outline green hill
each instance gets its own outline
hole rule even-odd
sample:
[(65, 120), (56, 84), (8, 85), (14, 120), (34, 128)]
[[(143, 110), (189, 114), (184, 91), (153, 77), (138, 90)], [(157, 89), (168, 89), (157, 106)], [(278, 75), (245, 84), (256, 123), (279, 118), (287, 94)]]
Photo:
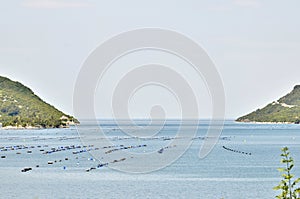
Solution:
[(48, 104), (38, 97), (32, 90), (18, 82), (11, 81), (10, 79), (0, 76), (0, 123), (2, 123), (2, 127), (12, 126), (15, 127), (29, 127), (52, 128), (66, 127), (70, 124), (79, 122), (71, 116), (65, 114), (54, 107)]
[(275, 101), (269, 104), (265, 107), (261, 109), (259, 109), (247, 115), (241, 117), (236, 120), (236, 121), (245, 122), (278, 122), (299, 123), (300, 121), (300, 85), (296, 85), (298, 86), (295, 86), (292, 92), (281, 98), (277, 101)]

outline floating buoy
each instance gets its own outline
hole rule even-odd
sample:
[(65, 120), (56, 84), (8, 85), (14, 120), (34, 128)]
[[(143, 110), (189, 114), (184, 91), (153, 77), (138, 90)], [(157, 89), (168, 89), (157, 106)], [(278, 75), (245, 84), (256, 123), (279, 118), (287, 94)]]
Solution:
[(162, 148), (157, 152), (159, 153), (163, 153), (164, 149)]
[(27, 172), (33, 169), (31, 168), (25, 168), (20, 171), (22, 172)]
[(85, 172), (90, 172), (91, 170), (95, 170), (97, 168), (93, 167), (85, 170), (87, 171)]
[(108, 163), (103, 163), (105, 164), (98, 164), (97, 168), (100, 168), (108, 165)]
[(6, 156), (1, 156), (2, 159), (6, 158)]

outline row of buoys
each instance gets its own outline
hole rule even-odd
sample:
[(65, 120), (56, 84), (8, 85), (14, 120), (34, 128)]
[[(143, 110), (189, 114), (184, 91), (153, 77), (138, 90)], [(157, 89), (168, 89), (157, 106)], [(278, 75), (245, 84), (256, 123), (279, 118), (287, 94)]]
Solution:
[(39, 141), (54, 140), (60, 140), (58, 141), (67, 140), (76, 139), (80, 139), (80, 137), (68, 137), (65, 136), (61, 137), (52, 137), (44, 138), (36, 137), (32, 138), (34, 142), (35, 141)]
[[(50, 154), (64, 151), (68, 150), (81, 149), (81, 150), (71, 152), (74, 154), (74, 155), (87, 152), (94, 150), (100, 150), (100, 148), (91, 148), (95, 146), (94, 145), (84, 146), (80, 146), (70, 145), (72, 146), (59, 147), (55, 148), (51, 148), (51, 150), (45, 151), (42, 149), (39, 151), (44, 151), (43, 154)], [(123, 146), (125, 145), (110, 145), (112, 146), (108, 146), (102, 147), (102, 149), (106, 149), (119, 147), (123, 147), (124, 148), (120, 148), (123, 149), (134, 148), (138, 148), (135, 146), (125, 147)], [(117, 149), (117, 150), (121, 150), (119, 149)], [(140, 147), (139, 145), (138, 147)]]
[(223, 149), (233, 152), (247, 155), (252, 155), (252, 153), (248, 152), (247, 152), (236, 150), (223, 146)]
[[(92, 149), (85, 149), (88, 147), (93, 147), (93, 145), (85, 146), (75, 146), (75, 145), (55, 147), (50, 148), (48, 145), (36, 145), (32, 146), (20, 145), (10, 145), (8, 146), (0, 146), (0, 150), (6, 152), (11, 151), (15, 151), (17, 152), (15, 153), (19, 155), (22, 154), (21, 151), (17, 151), (15, 150), (24, 150), (24, 153), (30, 154), (34, 153), (32, 149), (38, 149), (38, 151), (43, 152), (45, 152), (45, 154), (52, 153), (69, 150), (79, 149), (83, 149), (83, 151), (88, 151)], [(63, 159), (60, 160), (48, 161), (47, 164), (50, 165), (57, 163), (63, 162), (63, 161)], [(32, 170), (32, 168), (30, 167), (26, 167), (22, 169), (21, 172), (27, 172)], [(0, 156), (0, 157), (2, 159), (6, 158), (7, 157), (4, 155)], [(67, 161), (70, 159), (67, 156), (64, 160)], [(41, 166), (39, 165), (35, 165), (36, 168), (38, 168)], [(63, 166), (63, 169), (66, 170), (67, 166)], [(78, 157), (75, 158), (78, 159)], [(79, 162), (76, 163), (79, 164)]]
[[(21, 172), (27, 172), (33, 170), (31, 167), (26, 167), (22, 169)], [(39, 168), (41, 166), (37, 165), (36, 164), (36, 168)], [(66, 166), (64, 166), (63, 169), (66, 170)]]
[(204, 140), (206, 138), (204, 137), (203, 137), (199, 136), (201, 137), (196, 137), (191, 140)]
[(76, 139), (80, 139), (80, 137), (62, 137), (58, 139), (60, 140), (59, 141), (71, 140)]
[(90, 167), (92, 168), (86, 169), (86, 172), (90, 172), (91, 170), (95, 170), (97, 168), (94, 167)]
[[(208, 139), (211, 137), (198, 136), (200, 137), (196, 137), (191, 140), (203, 140)], [(229, 140), (232, 138), (228, 137), (220, 137), (219, 140)]]
[(159, 150), (158, 149), (158, 153), (162, 154), (163, 153), (165, 149), (173, 148), (177, 146), (175, 145), (171, 146), (164, 147)]
[[(111, 161), (110, 163), (112, 164), (124, 161), (127, 159), (125, 158), (121, 158), (123, 159), (115, 160)], [(97, 167), (98, 169), (104, 167), (104, 166), (108, 166), (110, 164), (108, 163), (100, 163), (102, 164), (98, 164)], [(86, 172), (89, 172), (96, 169), (96, 167), (92, 167), (88, 169), (86, 169)]]
[(137, 139), (137, 137), (114, 137), (112, 138), (111, 139), (111, 140), (115, 141), (118, 140), (116, 141), (124, 140)]
[[(63, 161), (61, 158), (60, 160), (48, 161), (47, 164), (51, 165), (55, 163), (62, 162)], [(70, 159), (67, 157), (63, 160), (67, 161)]]
[(119, 160), (115, 160), (110, 163), (115, 163), (125, 161), (126, 159), (127, 158), (123, 158)]
[(104, 149), (112, 148), (119, 147), (123, 147), (125, 145), (112, 145), (110, 146), (106, 146), (102, 148)]
[(15, 145), (17, 146), (12, 146), (0, 147), (0, 150), (3, 151), (10, 151), (17, 150), (27, 149), (31, 148), (23, 145)]
[[(107, 154), (115, 151), (127, 149), (137, 148), (142, 147), (146, 147), (146, 145), (129, 146), (127, 147), (123, 145), (112, 145), (110, 146), (106, 146), (101, 148), (103, 149), (107, 149), (119, 147), (121, 148), (115, 149), (110, 150), (106, 152), (105, 153)], [(74, 155), (82, 153), (84, 153), (94, 150), (94, 151), (99, 150), (101, 149), (99, 148), (90, 148), (86, 149), (88, 148), (84, 148), (88, 146), (83, 146), (83, 148), (83, 149), (78, 151), (74, 151), (72, 152)], [(95, 145), (90, 145), (87, 147), (92, 147)], [(52, 151), (47, 151), (49, 152), (45, 152), (48, 153), (52, 153)], [(54, 152), (58, 152), (62, 150), (57, 150)], [(80, 147), (75, 147), (78, 148), (82, 148), (82, 147), (78, 146)]]
[(105, 167), (103, 166), (108, 166), (109, 163), (100, 163), (102, 164), (98, 164), (97, 167), (98, 168)]
[[(84, 146), (73, 145), (65, 146), (53, 147), (46, 145), (33, 145), (35, 146), (27, 145), (13, 145), (11, 146), (6, 146), (0, 147), (0, 150), (7, 151), (24, 150), (22, 151), (16, 151), (15, 153), (19, 155), (22, 154), (31, 154), (35, 152), (40, 152), (44, 154), (49, 154), (59, 152), (65, 152), (68, 150), (73, 150), (75, 149), (72, 154), (77, 154), (87, 152), (93, 150), (100, 150), (100, 148), (94, 148), (94, 145)], [(109, 150), (111, 152), (107, 152), (110, 153), (119, 150), (133, 149), (134, 148), (145, 147), (148, 145), (135, 145), (131, 146), (117, 145), (113, 145), (109, 146), (101, 147), (101, 149), (105, 149)], [(117, 159), (107, 163), (102, 163), (97, 165), (97, 167), (92, 167), (88, 170), (91, 171), (95, 169), (107, 166), (108, 164), (112, 164), (124, 161), (127, 159), (125, 158), (121, 158), (123, 159)], [(48, 165), (52, 165), (58, 163), (69, 160), (68, 156), (65, 159), (49, 161), (47, 163)], [(39, 165), (35, 165), (31, 168), (32, 167), (26, 167), (21, 170), (21, 172), (27, 172), (32, 170), (33, 167), (38, 168), (41, 166)], [(95, 161), (92, 157), (87, 160), (94, 161)], [(62, 165), (64, 170), (68, 169), (66, 168), (68, 167)], [(0, 156), (2, 158), (6, 158), (5, 154), (4, 156)], [(77, 165), (80, 164), (78, 160)], [(75, 158), (78, 159), (78, 157)]]
[(129, 146), (125, 147), (127, 146), (120, 147), (122, 148), (112, 149), (110, 150), (105, 152), (105, 154), (108, 154), (116, 151), (123, 150), (132, 149), (136, 148), (147, 147), (147, 145), (146, 144), (142, 145), (138, 145), (134, 146), (135, 145)]
[[(37, 148), (42, 148), (42, 146), (40, 145), (36, 146), (32, 146), (18, 145), (13, 145), (15, 146), (10, 146), (0, 147), (0, 151), (6, 152), (9, 151), (21, 150), (25, 150)], [(48, 145), (44, 145), (43, 147), (48, 147)]]
[[(95, 145), (83, 146), (79, 146), (81, 145), (75, 146), (76, 145), (72, 145), (68, 146), (63, 146), (55, 148), (54, 147), (47, 151), (43, 152), (43, 154), (50, 154), (63, 151), (70, 150), (79, 149), (83, 148), (84, 149), (78, 152), (73, 152), (73, 154), (75, 154), (85, 152), (92, 150), (93, 149), (86, 150), (87, 147), (89, 147), (89, 148), (94, 146)], [(45, 151), (41, 149), (40, 151)]]
[(177, 139), (173, 137), (160, 136), (162, 137), (113, 137), (112, 140), (114, 141), (119, 140), (117, 141), (123, 140), (136, 139), (144, 141), (155, 140), (161, 140), (166, 141), (174, 139)]
[(74, 155), (87, 152), (91, 151), (93, 149), (83, 149), (79, 151), (74, 151), (72, 152)]
[(220, 140), (231, 140), (231, 137), (220, 137)]

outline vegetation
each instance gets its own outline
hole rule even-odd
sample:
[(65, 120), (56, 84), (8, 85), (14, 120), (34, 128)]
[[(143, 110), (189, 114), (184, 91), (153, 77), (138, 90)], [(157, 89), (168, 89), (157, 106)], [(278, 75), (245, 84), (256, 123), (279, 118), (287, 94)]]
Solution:
[(295, 123), (299, 124), (300, 122), (300, 85), (294, 87), (293, 91), (281, 98), (277, 101), (275, 101), (269, 104), (265, 107), (261, 109), (259, 109), (249, 114), (244, 116), (237, 119), (237, 121), (244, 122), (282, 122)]
[(300, 197), (300, 188), (295, 188), (298, 183), (300, 182), (300, 178), (297, 178), (297, 179), (293, 181), (294, 176), (291, 172), (294, 166), (294, 161), (292, 157), (290, 155), (289, 149), (286, 147), (285, 147), (280, 150), (282, 151), (281, 158), (282, 156), (281, 163), (285, 165), (285, 167), (284, 168), (280, 168), (278, 169), (282, 174), (283, 179), (281, 181), (278, 186), (274, 187), (274, 190), (281, 190), (281, 194), (277, 196), (276, 197), (276, 198), (281, 199), (299, 199)]
[(48, 104), (35, 95), (32, 90), (18, 82), (11, 81), (10, 79), (0, 76), (0, 121), (3, 127), (9, 126), (20, 127), (30, 127), (55, 128), (67, 126), (72, 121), (76, 123), (79, 122), (71, 116), (65, 114), (54, 107)]

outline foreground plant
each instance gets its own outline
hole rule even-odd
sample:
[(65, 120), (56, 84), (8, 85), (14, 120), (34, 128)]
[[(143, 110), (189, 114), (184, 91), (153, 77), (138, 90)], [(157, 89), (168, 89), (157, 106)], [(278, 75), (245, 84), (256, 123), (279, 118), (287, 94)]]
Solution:
[(282, 176), (283, 178), (279, 184), (279, 185), (273, 188), (275, 190), (280, 190), (282, 191), (280, 195), (276, 196), (276, 198), (281, 199), (300, 199), (300, 188), (296, 188), (296, 185), (300, 182), (300, 178), (297, 178), (297, 179), (293, 181), (294, 176), (291, 172), (294, 166), (294, 161), (290, 154), (288, 147), (285, 147), (281, 149), (282, 153), (281, 156), (282, 158), (280, 162), (286, 166), (283, 168), (279, 168), (278, 171), (282, 173), (283, 173)]

